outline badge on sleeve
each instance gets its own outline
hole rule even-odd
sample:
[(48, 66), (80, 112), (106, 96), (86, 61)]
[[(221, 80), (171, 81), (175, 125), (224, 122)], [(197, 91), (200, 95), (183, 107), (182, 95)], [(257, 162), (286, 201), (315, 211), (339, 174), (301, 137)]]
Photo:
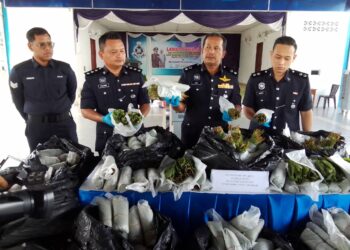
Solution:
[(259, 90), (264, 90), (265, 88), (265, 83), (264, 82), (260, 82), (258, 85)]
[(13, 83), (15, 82), (10, 81), (10, 87), (14, 89), (18, 88), (18, 83)]
[(109, 88), (109, 83), (107, 81), (106, 77), (103, 76), (99, 78), (99, 83), (101, 84), (98, 84), (98, 88), (101, 89), (105, 88)]

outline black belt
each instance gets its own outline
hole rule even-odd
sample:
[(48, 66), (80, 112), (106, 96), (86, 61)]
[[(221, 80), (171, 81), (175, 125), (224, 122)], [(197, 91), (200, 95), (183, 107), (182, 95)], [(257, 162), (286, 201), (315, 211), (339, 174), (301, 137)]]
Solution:
[(38, 115), (28, 114), (28, 120), (34, 121), (35, 122), (52, 123), (63, 121), (73, 118), (70, 112), (66, 112), (64, 113), (58, 114), (54, 114)]

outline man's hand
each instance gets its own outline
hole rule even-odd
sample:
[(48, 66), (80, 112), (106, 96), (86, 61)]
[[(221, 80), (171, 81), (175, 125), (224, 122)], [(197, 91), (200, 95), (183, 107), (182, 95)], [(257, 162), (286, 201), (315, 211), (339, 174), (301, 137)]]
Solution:
[(222, 115), (222, 120), (226, 122), (228, 122), (232, 121), (232, 119), (229, 115), (227, 111), (224, 111)]
[(174, 107), (178, 107), (180, 103), (180, 97), (178, 96), (172, 96), (171, 98), (165, 97), (164, 99), (168, 105), (172, 105)]
[(102, 117), (102, 122), (112, 127), (114, 127), (114, 126), (111, 119), (112, 112), (111, 112), (106, 115)]

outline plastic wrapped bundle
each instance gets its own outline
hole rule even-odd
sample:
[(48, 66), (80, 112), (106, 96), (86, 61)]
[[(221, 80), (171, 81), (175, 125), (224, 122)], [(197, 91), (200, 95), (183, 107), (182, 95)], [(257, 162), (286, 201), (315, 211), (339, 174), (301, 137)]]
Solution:
[(132, 169), (128, 166), (121, 168), (119, 180), (117, 186), (117, 191), (120, 192), (125, 192), (126, 190), (126, 186), (127, 186), (131, 183), (132, 173)]
[(141, 244), (143, 243), (143, 239), (142, 228), (139, 214), (138, 209), (139, 208), (135, 205), (130, 208), (129, 215), (129, 231), (128, 238), (131, 243), (136, 244)]
[(157, 239), (157, 231), (154, 222), (154, 214), (147, 201), (143, 200), (140, 200), (137, 205), (139, 215), (142, 227), (145, 243), (146, 246), (152, 246), (156, 243)]
[(125, 187), (127, 191), (128, 190), (133, 190), (141, 193), (145, 192), (149, 190), (149, 182), (146, 177), (146, 173), (145, 169), (139, 169), (137, 170), (132, 172), (132, 178), (133, 182)]
[(113, 218), (113, 229), (120, 232), (125, 237), (123, 238), (127, 238), (127, 234), (129, 233), (129, 204), (128, 199), (122, 196), (115, 196), (112, 198)]
[(97, 204), (99, 212), (99, 216), (102, 223), (107, 226), (111, 228), (113, 224), (112, 219), (112, 205), (111, 200), (101, 197), (96, 197), (95, 202)]

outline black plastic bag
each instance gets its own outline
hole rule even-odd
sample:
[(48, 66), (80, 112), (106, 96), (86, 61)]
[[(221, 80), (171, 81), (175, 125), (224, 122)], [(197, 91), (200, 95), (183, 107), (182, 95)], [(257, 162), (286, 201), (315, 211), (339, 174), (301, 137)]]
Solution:
[[(97, 206), (87, 206), (79, 215), (75, 223), (75, 233), (74, 238), (79, 248), (79, 249), (96, 250), (102, 249), (111, 250), (117, 249), (130, 250), (134, 249), (130, 243), (117, 232), (110, 227), (108, 227), (98, 220), (98, 210)], [(156, 212), (154, 212), (155, 217), (155, 226), (158, 232), (157, 242), (152, 249), (157, 250), (172, 250), (176, 247), (178, 239), (175, 231), (170, 220)]]
[[(40, 241), (44, 240), (49, 237), (53, 236), (57, 238), (63, 239), (67, 239), (67, 235), (71, 234), (73, 226), (73, 222), (80, 208), (72, 209), (71, 205), (57, 210), (53, 212), (52, 216), (40, 218), (36, 218), (28, 216), (25, 216), (16, 220), (10, 222), (0, 227), (0, 249), (18, 244), (29, 241)], [(58, 248), (51, 247), (47, 249), (56, 249)]]
[[(341, 156), (345, 157), (346, 156), (345, 143), (345, 138), (341, 135), (340, 138), (338, 142), (334, 145), (334, 148), (330, 149), (322, 149), (318, 151), (314, 151), (306, 149), (306, 155), (309, 156), (315, 156), (320, 155), (325, 157), (329, 157), (333, 155), (337, 151)], [(318, 130), (320, 131), (308, 132), (298, 131), (297, 133), (302, 134), (300, 135), (305, 135), (317, 138), (322, 138), (320, 137), (326, 138), (331, 132), (323, 130)], [(304, 146), (298, 143), (300, 146), (304, 148)]]
[[(92, 171), (98, 162), (100, 158), (94, 156), (90, 148), (85, 146), (68, 140), (63, 138), (59, 138), (56, 136), (52, 136), (49, 140), (42, 144), (39, 144), (36, 148), (36, 150), (53, 149), (61, 149), (67, 153), (70, 151), (77, 153), (80, 157), (80, 161), (78, 165), (74, 167), (73, 172), (78, 177), (79, 185), (83, 182)], [(41, 164), (39, 163), (37, 157), (29, 161), (33, 165)]]
[(267, 239), (273, 242), (275, 250), (277, 248), (283, 250), (293, 250), (292, 244), (283, 236), (265, 227), (264, 227), (260, 233), (258, 238), (262, 238)]
[(137, 136), (153, 129), (155, 129), (157, 133), (157, 142), (147, 147), (145, 147), (134, 150), (127, 149), (127, 137), (123, 137), (122, 135), (116, 134), (109, 138), (106, 144), (104, 151), (104, 155), (110, 155), (114, 156), (116, 163), (118, 167), (129, 166), (134, 170), (148, 168), (158, 168), (161, 162), (166, 154), (172, 158), (176, 159), (180, 157), (184, 154), (185, 149), (180, 139), (178, 138), (172, 133), (162, 128), (163, 127), (155, 126), (157, 127), (142, 128), (133, 136)]
[[(275, 144), (271, 136), (266, 133), (262, 135), (265, 139), (264, 143), (266, 146), (266, 150), (258, 156), (247, 161), (240, 160), (238, 155), (234, 148), (214, 133), (210, 127), (204, 127), (198, 142), (193, 149), (193, 156), (198, 158), (207, 165), (207, 172), (209, 173), (211, 169), (241, 170), (259, 170), (270, 171), (276, 168), (280, 159), (281, 154), (282, 156), (283, 149)], [(241, 129), (241, 132), (244, 138), (250, 137), (253, 132), (252, 130)]]

